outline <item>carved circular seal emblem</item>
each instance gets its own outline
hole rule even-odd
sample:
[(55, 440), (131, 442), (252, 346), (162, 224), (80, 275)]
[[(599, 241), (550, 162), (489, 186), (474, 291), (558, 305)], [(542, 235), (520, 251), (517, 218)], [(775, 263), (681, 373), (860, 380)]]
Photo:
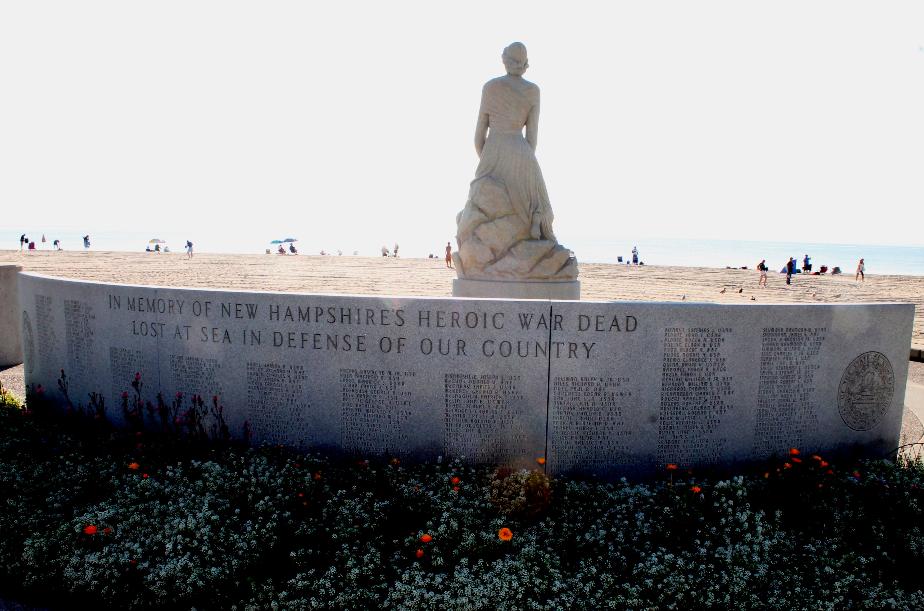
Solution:
[(857, 356), (847, 367), (841, 378), (838, 390), (838, 410), (843, 420), (849, 428), (858, 431), (867, 431), (877, 425), (891, 405), (894, 393), (894, 376), (891, 364), (886, 356), (878, 352), (870, 351)]

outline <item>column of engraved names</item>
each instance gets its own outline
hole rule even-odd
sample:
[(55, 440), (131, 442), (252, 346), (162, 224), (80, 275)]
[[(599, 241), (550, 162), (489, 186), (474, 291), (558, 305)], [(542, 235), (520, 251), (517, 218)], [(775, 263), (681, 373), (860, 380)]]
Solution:
[(53, 299), (49, 296), (35, 294), (36, 328), (39, 361), (42, 369), (56, 371), (56, 369), (62, 367), (63, 363), (56, 362), (55, 349), (57, 345), (57, 338), (55, 328), (55, 316), (53, 306)]
[(475, 462), (499, 461), (511, 455), (523, 455), (528, 451), (523, 410), (525, 400), (520, 383), (523, 376), (515, 375), (446, 373), (444, 378), (445, 414), (445, 445), (447, 455), (455, 457), (462, 457)]
[(409, 420), (412, 414), (412, 393), (410, 383), (416, 372), (361, 369), (340, 369), (341, 399), (341, 441), (344, 449), (360, 452), (375, 453), (403, 454), (410, 445)]
[(91, 372), (93, 367), (91, 362), (94, 357), (93, 351), (94, 341), (94, 327), (95, 315), (92, 306), (82, 301), (65, 299), (63, 303), (64, 307), (65, 334), (67, 358), (66, 372), (72, 379), (85, 380)]
[(753, 446), (753, 457), (760, 458), (782, 452), (791, 447), (803, 445), (803, 441), (817, 430), (817, 423), (815, 374), (820, 367), (819, 356), (827, 331), (824, 327), (770, 327), (762, 329), (758, 399)]
[(306, 387), (307, 375), (303, 365), (273, 363), (247, 362), (246, 368), (247, 398), (247, 421), (256, 441), (266, 441), (302, 447), (311, 446), (318, 440), (311, 427), (308, 418), (311, 407)]
[(550, 425), (554, 446), (550, 445), (550, 455), (554, 457), (555, 468), (561, 470), (579, 466), (583, 471), (594, 472), (606, 471), (621, 465), (626, 465), (629, 460), (629, 441), (634, 431), (626, 424), (625, 412), (632, 407), (633, 394), (627, 377), (565, 376), (553, 378), (552, 386), (552, 418)]
[(660, 463), (675, 463), (686, 465), (717, 463), (721, 458), (726, 440), (717, 436), (716, 432), (722, 422), (722, 418), (732, 406), (733, 379), (728, 370), (727, 355), (722, 351), (727, 337), (732, 331), (728, 328), (669, 328), (665, 330), (658, 435), (658, 459)]
[(118, 405), (122, 392), (132, 392), (131, 384), (136, 373), (140, 373), (143, 369), (142, 350), (111, 346), (109, 351), (110, 355), (110, 371), (112, 384), (111, 388), (113, 405)]
[(222, 396), (223, 392), (222, 386), (218, 378), (221, 365), (218, 360), (184, 355), (169, 355), (170, 370), (172, 377), (172, 385), (168, 390), (172, 392), (181, 392), (187, 395), (197, 394), (209, 399), (214, 395)]

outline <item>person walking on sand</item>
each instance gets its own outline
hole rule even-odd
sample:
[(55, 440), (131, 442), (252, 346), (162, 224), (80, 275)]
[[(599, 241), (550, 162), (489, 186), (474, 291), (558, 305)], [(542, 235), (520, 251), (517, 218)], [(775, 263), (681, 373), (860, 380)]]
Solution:
[(763, 259), (758, 263), (757, 268), (760, 273), (759, 281), (757, 285), (767, 287), (767, 275), (768, 267), (766, 264), (765, 259)]
[(447, 268), (453, 268), (451, 250), (451, 242), (447, 242), (445, 250), (445, 260)]
[(20, 251), (22, 251), (27, 243), (28, 241), (25, 234), (22, 234), (20, 238)]
[(860, 258), (857, 268), (855, 277), (855, 281), (865, 281), (865, 276), (864, 274), (865, 270), (865, 266), (864, 259)]
[(86, 251), (90, 248), (90, 237), (87, 233), (87, 235), (83, 236), (83, 244)]
[(786, 265), (786, 284), (789, 285), (791, 284), (791, 279), (795, 269), (795, 263), (794, 258), (790, 257), (788, 262)]
[(186, 250), (188, 258), (191, 259), (193, 256), (193, 244), (191, 241), (187, 240), (186, 245)]

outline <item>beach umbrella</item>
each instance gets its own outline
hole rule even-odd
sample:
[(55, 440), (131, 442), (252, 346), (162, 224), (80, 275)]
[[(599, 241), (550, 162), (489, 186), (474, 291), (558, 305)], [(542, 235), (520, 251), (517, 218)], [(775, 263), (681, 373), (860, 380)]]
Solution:
[(293, 238), (286, 238), (283, 242), (287, 243), (299, 241), (297, 239)]
[(164, 240), (155, 238), (148, 241), (151, 244), (164, 244), (166, 243)]
[(281, 244), (284, 242), (281, 240), (273, 240), (269, 243), (272, 244)]

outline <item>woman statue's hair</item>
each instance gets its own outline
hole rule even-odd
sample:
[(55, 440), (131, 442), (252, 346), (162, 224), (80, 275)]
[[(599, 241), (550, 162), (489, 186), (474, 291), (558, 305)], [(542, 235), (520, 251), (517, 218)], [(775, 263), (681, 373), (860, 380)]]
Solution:
[(526, 57), (527, 53), (526, 47), (523, 43), (519, 42), (514, 42), (504, 48), (502, 55), (504, 57), (509, 57), (515, 52), (522, 53), (523, 57)]

